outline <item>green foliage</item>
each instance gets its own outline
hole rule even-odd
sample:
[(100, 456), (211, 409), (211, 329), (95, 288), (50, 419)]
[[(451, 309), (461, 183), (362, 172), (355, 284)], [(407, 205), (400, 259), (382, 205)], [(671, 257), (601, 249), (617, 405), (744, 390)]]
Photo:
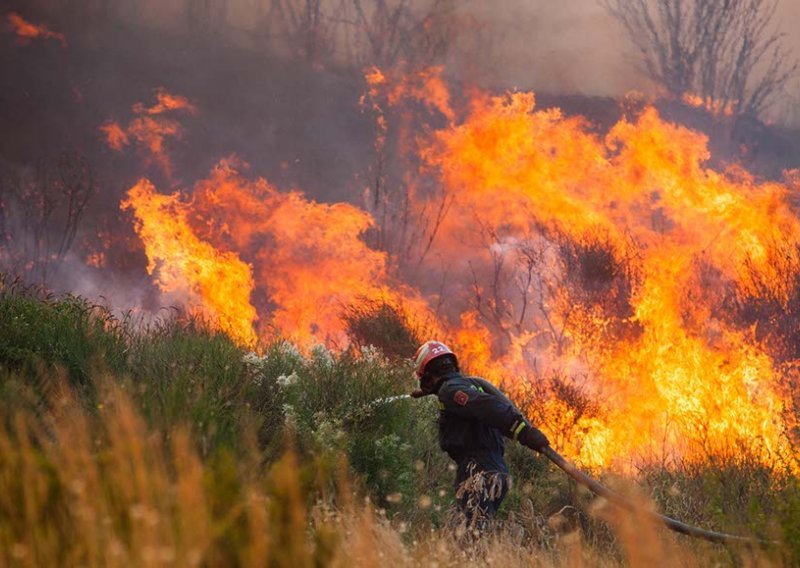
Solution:
[(91, 371), (99, 365), (113, 372), (120, 372), (124, 367), (126, 347), (123, 325), (105, 307), (93, 304), (81, 298), (72, 296), (56, 299), (33, 288), (26, 288), (14, 282), (10, 283), (0, 277), (0, 368), (15, 370), (34, 376), (41, 366), (48, 370), (57, 367), (65, 368), (73, 385), (88, 386)]
[(210, 330), (196, 322), (187, 322), (174, 318), (149, 325), (145, 331), (132, 335), (128, 360), (128, 376), (144, 414), (150, 422), (166, 433), (176, 424), (190, 423), (202, 455), (210, 455), (217, 446), (235, 447), (243, 424), (255, 418), (246, 406), (250, 387), (242, 349), (237, 346), (224, 334)]
[(412, 390), (411, 371), (408, 365), (391, 363), (377, 349), (369, 348), (337, 354), (319, 346), (306, 359), (286, 343), (278, 343), (269, 348), (262, 358), (250, 358), (259, 408), (272, 413), (265, 421), (274, 438), (277, 431), (274, 413), (280, 412), (284, 420), (293, 426), (301, 453), (330, 468), (345, 454), (353, 470), (359, 474), (376, 501), (393, 514), (407, 519), (416, 514), (421, 495), (430, 495), (430, 502), (424, 498), (425, 510), (437, 514), (442, 510), (440, 491), (451, 491), (446, 459), (438, 449), (435, 427), (436, 407), (428, 402), (390, 398)]
[[(28, 428), (42, 441), (59, 433), (53, 427), (62, 376), (71, 384), (78, 404), (92, 416), (89, 428), (97, 429), (96, 457), (101, 475), (111, 475), (113, 463), (103, 448), (112, 435), (106, 423), (120, 391), (127, 394), (146, 427), (160, 442), (153, 449), (173, 456), (177, 435), (202, 459), (205, 506), (217, 523), (213, 562), (232, 560), (259, 529), (241, 516), (242, 503), (248, 499), (243, 483), (263, 483), (272, 500), (266, 517), (289, 531), (279, 537), (290, 542), (286, 559), (324, 563), (341, 551), (340, 533), (327, 521), (313, 521), (298, 511), (320, 501), (334, 509), (343, 506), (340, 483), (343, 466), (391, 522), (410, 527), (411, 539), (446, 524), (453, 502), (453, 476), (450, 461), (438, 448), (436, 419), (438, 412), (433, 398), (395, 398), (413, 389), (410, 365), (390, 358), (379, 349), (365, 344), (337, 354), (320, 346), (303, 355), (289, 343), (276, 341), (257, 353), (248, 353), (225, 336), (196, 320), (174, 317), (138, 326), (129, 318), (116, 319), (108, 310), (75, 297), (55, 298), (5, 283), (0, 290), (0, 423), (12, 445), (0, 449), (0, 469), (7, 498), (0, 500), (0, 528), (6, 543), (21, 541), (41, 517), (50, 519), (42, 531), (69, 531), (73, 512), (69, 510), (70, 487), (56, 467), (57, 459), (27, 441), (29, 434), (16, 434), (15, 416), (22, 413), (43, 418)], [(783, 540), (780, 561), (790, 565), (800, 560), (800, 487), (793, 471), (777, 472), (741, 455), (734, 460), (652, 467), (638, 471), (637, 481), (665, 513), (695, 525)], [(578, 531), (594, 549), (622, 558), (614, 533), (591, 514), (593, 498), (541, 457), (509, 441), (506, 455), (515, 480), (499, 515), (508, 526), (517, 527), (525, 544), (552, 551), (563, 535)], [(136, 520), (128, 515), (128, 488), (119, 480), (101, 482), (117, 533), (133, 539)], [(22, 523), (9, 521), (22, 509), (23, 481), (34, 469), (39, 480), (36, 503)], [(187, 448), (165, 461), (180, 473), (180, 455), (189, 455)], [(311, 523), (315, 530), (294, 542), (295, 531)], [(732, 550), (726, 559), (740, 563), (745, 559)]]
[(775, 497), (778, 507), (777, 519), (780, 524), (782, 535), (782, 542), (784, 546), (784, 554), (787, 565), (800, 565), (800, 481), (795, 477), (790, 477)]
[[(319, 346), (305, 357), (291, 345), (280, 340), (266, 347), (261, 355), (245, 352), (226, 336), (195, 320), (173, 316), (138, 326), (129, 318), (118, 320), (108, 310), (75, 297), (55, 298), (17, 287), (5, 287), (0, 299), (1, 324), (7, 332), (0, 346), (3, 370), (0, 394), (11, 410), (27, 398), (22, 393), (46, 396), (42, 377), (58, 379), (52, 368), (63, 368), (73, 383), (88, 386), (94, 377), (107, 376), (127, 389), (148, 424), (168, 443), (173, 429), (188, 424), (195, 447), (216, 472), (218, 456), (241, 450), (247, 431), (255, 431), (255, 442), (268, 462), (283, 454), (287, 425), (291, 428), (301, 455), (332, 476), (343, 455), (378, 503), (393, 515), (408, 518), (418, 515), (420, 495), (426, 495), (422, 510), (439, 519), (451, 495), (451, 475), (436, 442), (435, 406), (426, 401), (383, 400), (412, 390), (411, 372), (407, 365), (390, 362), (378, 349), (368, 346), (338, 354)], [(100, 410), (107, 402), (101, 398), (86, 401), (87, 406)]]

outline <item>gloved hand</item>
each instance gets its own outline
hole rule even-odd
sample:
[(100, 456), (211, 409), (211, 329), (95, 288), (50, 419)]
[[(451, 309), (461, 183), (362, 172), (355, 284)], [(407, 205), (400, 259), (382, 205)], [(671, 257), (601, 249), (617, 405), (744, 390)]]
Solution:
[(526, 427), (518, 436), (518, 440), (521, 444), (534, 450), (540, 452), (544, 447), (549, 446), (549, 440), (541, 431), (534, 427)]
[(419, 398), (427, 395), (428, 394), (433, 394), (431, 393), (426, 393), (420, 389), (416, 389), (409, 395), (413, 398)]

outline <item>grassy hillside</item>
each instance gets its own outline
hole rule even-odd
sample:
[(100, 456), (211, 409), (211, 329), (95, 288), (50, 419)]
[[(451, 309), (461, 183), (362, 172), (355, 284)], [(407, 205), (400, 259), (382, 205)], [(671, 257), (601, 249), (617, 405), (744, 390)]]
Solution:
[[(210, 566), (539, 565), (795, 565), (800, 559), (800, 490), (796, 477), (730, 457), (710, 456), (706, 463), (667, 469), (654, 463), (631, 480), (593, 472), (642, 503), (701, 526), (780, 540), (776, 547), (722, 547), (678, 536), (592, 497), (544, 460), (515, 445), (507, 449), (515, 486), (504, 504), (498, 529), (476, 541), (463, 533), (452, 510), (452, 467), (436, 445), (436, 405), (430, 400), (372, 403), (412, 389), (409, 365), (401, 359), (389, 360), (377, 348), (363, 347), (335, 354), (321, 347), (304, 357), (293, 346), (277, 340), (258, 354), (246, 352), (199, 321), (173, 313), (146, 324), (131, 314), (121, 318), (78, 297), (55, 297), (2, 280), (0, 290), (0, 564), (26, 566)], [(366, 344), (369, 329), (385, 331), (395, 324), (386, 310), (352, 312), (358, 343)]]

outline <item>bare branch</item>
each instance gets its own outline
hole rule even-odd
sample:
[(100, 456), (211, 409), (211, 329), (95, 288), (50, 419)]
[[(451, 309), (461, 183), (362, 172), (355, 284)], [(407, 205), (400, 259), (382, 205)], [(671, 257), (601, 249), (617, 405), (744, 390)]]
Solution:
[(609, 11), (622, 25), (640, 54), (644, 72), (670, 95), (679, 99), (688, 94), (700, 96), (705, 102), (730, 111), (735, 116), (758, 115), (773, 103), (797, 72), (798, 64), (784, 44), (784, 36), (775, 30), (774, 22), (777, 0), (603, 0)]
[(63, 262), (75, 241), (83, 217), (90, 199), (96, 190), (93, 174), (86, 158), (78, 154), (64, 152), (57, 160), (43, 159), (38, 162), (33, 172), (23, 172), (12, 178), (4, 180), (0, 189), (0, 236), (4, 250), (0, 258), (2, 267), (31, 282), (46, 284), (51, 269), (56, 268)]

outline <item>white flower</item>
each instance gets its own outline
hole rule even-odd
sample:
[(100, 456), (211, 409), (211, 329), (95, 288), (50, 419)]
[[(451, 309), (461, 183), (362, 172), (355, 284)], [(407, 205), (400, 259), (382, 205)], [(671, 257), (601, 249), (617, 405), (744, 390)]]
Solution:
[(292, 405), (288, 404), (283, 404), (282, 408), (286, 424), (288, 424), (295, 421), (295, 411)]
[(296, 372), (293, 372), (289, 375), (281, 375), (277, 377), (276, 382), (280, 388), (285, 388), (293, 384), (298, 380), (298, 376)]
[(249, 352), (242, 357), (242, 360), (247, 366), (253, 382), (258, 388), (262, 385), (264, 378), (264, 369), (266, 366), (268, 360), (268, 356), (259, 357), (257, 353), (253, 352)]
[(331, 365), (334, 361), (334, 357), (332, 353), (325, 345), (321, 344), (317, 344), (311, 349), (311, 353), (314, 359), (321, 363), (325, 365)]
[(302, 357), (296, 346), (289, 342), (284, 340), (278, 344), (277, 349), (282, 355), (289, 356), (295, 358), (302, 358)]
[(360, 348), (361, 354), (365, 361), (369, 363), (381, 363), (384, 359), (382, 351), (373, 345), (369, 345), (363, 346)]
[(266, 356), (262, 358), (256, 353), (251, 351), (252, 352), (247, 353), (242, 357), (242, 361), (246, 364), (252, 366), (260, 366), (261, 363), (266, 360)]
[(346, 441), (346, 434), (341, 428), (340, 421), (327, 417), (323, 411), (315, 414), (316, 429), (313, 433), (315, 440), (321, 447), (330, 450), (337, 449), (344, 449), (343, 445)]

